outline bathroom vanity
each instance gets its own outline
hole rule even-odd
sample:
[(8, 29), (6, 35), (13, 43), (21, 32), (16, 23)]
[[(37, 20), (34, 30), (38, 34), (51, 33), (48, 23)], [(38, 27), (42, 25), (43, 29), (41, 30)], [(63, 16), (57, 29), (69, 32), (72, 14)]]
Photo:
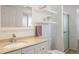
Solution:
[(31, 37), (33, 38), (29, 38), (21, 39), (17, 40), (17, 42), (11, 43), (4, 46), (0, 48), (0, 53), (3, 54), (47, 54), (49, 49), (48, 46), (48, 41), (40, 38), (41, 39), (37, 38)]
[(31, 46), (19, 49), (20, 50), (11, 51), (13, 52), (8, 52), (8, 54), (44, 54), (48, 53), (48, 49), (47, 42), (45, 42)]

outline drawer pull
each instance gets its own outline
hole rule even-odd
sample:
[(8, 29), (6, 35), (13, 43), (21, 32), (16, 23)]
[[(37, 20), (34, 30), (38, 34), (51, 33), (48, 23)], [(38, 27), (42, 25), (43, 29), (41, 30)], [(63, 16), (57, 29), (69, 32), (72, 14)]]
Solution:
[(43, 51), (45, 48), (42, 48)]

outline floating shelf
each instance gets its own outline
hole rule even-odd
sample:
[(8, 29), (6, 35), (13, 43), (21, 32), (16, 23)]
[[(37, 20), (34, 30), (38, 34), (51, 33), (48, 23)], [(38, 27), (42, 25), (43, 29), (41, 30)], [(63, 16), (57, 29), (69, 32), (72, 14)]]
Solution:
[(35, 24), (42, 24), (51, 23), (56, 24), (56, 22), (38, 22)]
[(39, 9), (40, 12), (50, 14), (57, 14), (57, 12), (46, 8), (42, 9)]
[(44, 9), (45, 12), (48, 12), (53, 14), (57, 14), (57, 12), (49, 9)]

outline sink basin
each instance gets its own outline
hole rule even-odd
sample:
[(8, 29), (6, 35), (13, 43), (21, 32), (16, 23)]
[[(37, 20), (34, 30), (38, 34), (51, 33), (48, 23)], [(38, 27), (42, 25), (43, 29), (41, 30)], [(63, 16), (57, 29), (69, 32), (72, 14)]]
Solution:
[(26, 45), (26, 44), (21, 42), (19, 43), (14, 43), (4, 46), (4, 48), (18, 48)]
[(17, 42), (23, 42), (27, 43), (27, 40), (17, 40)]

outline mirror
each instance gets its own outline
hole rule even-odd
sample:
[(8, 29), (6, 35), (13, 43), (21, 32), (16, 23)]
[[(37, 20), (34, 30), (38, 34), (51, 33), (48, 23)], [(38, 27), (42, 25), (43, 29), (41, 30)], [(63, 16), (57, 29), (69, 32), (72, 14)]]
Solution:
[(32, 26), (32, 7), (25, 5), (2, 5), (1, 8), (1, 27), (27, 27)]

